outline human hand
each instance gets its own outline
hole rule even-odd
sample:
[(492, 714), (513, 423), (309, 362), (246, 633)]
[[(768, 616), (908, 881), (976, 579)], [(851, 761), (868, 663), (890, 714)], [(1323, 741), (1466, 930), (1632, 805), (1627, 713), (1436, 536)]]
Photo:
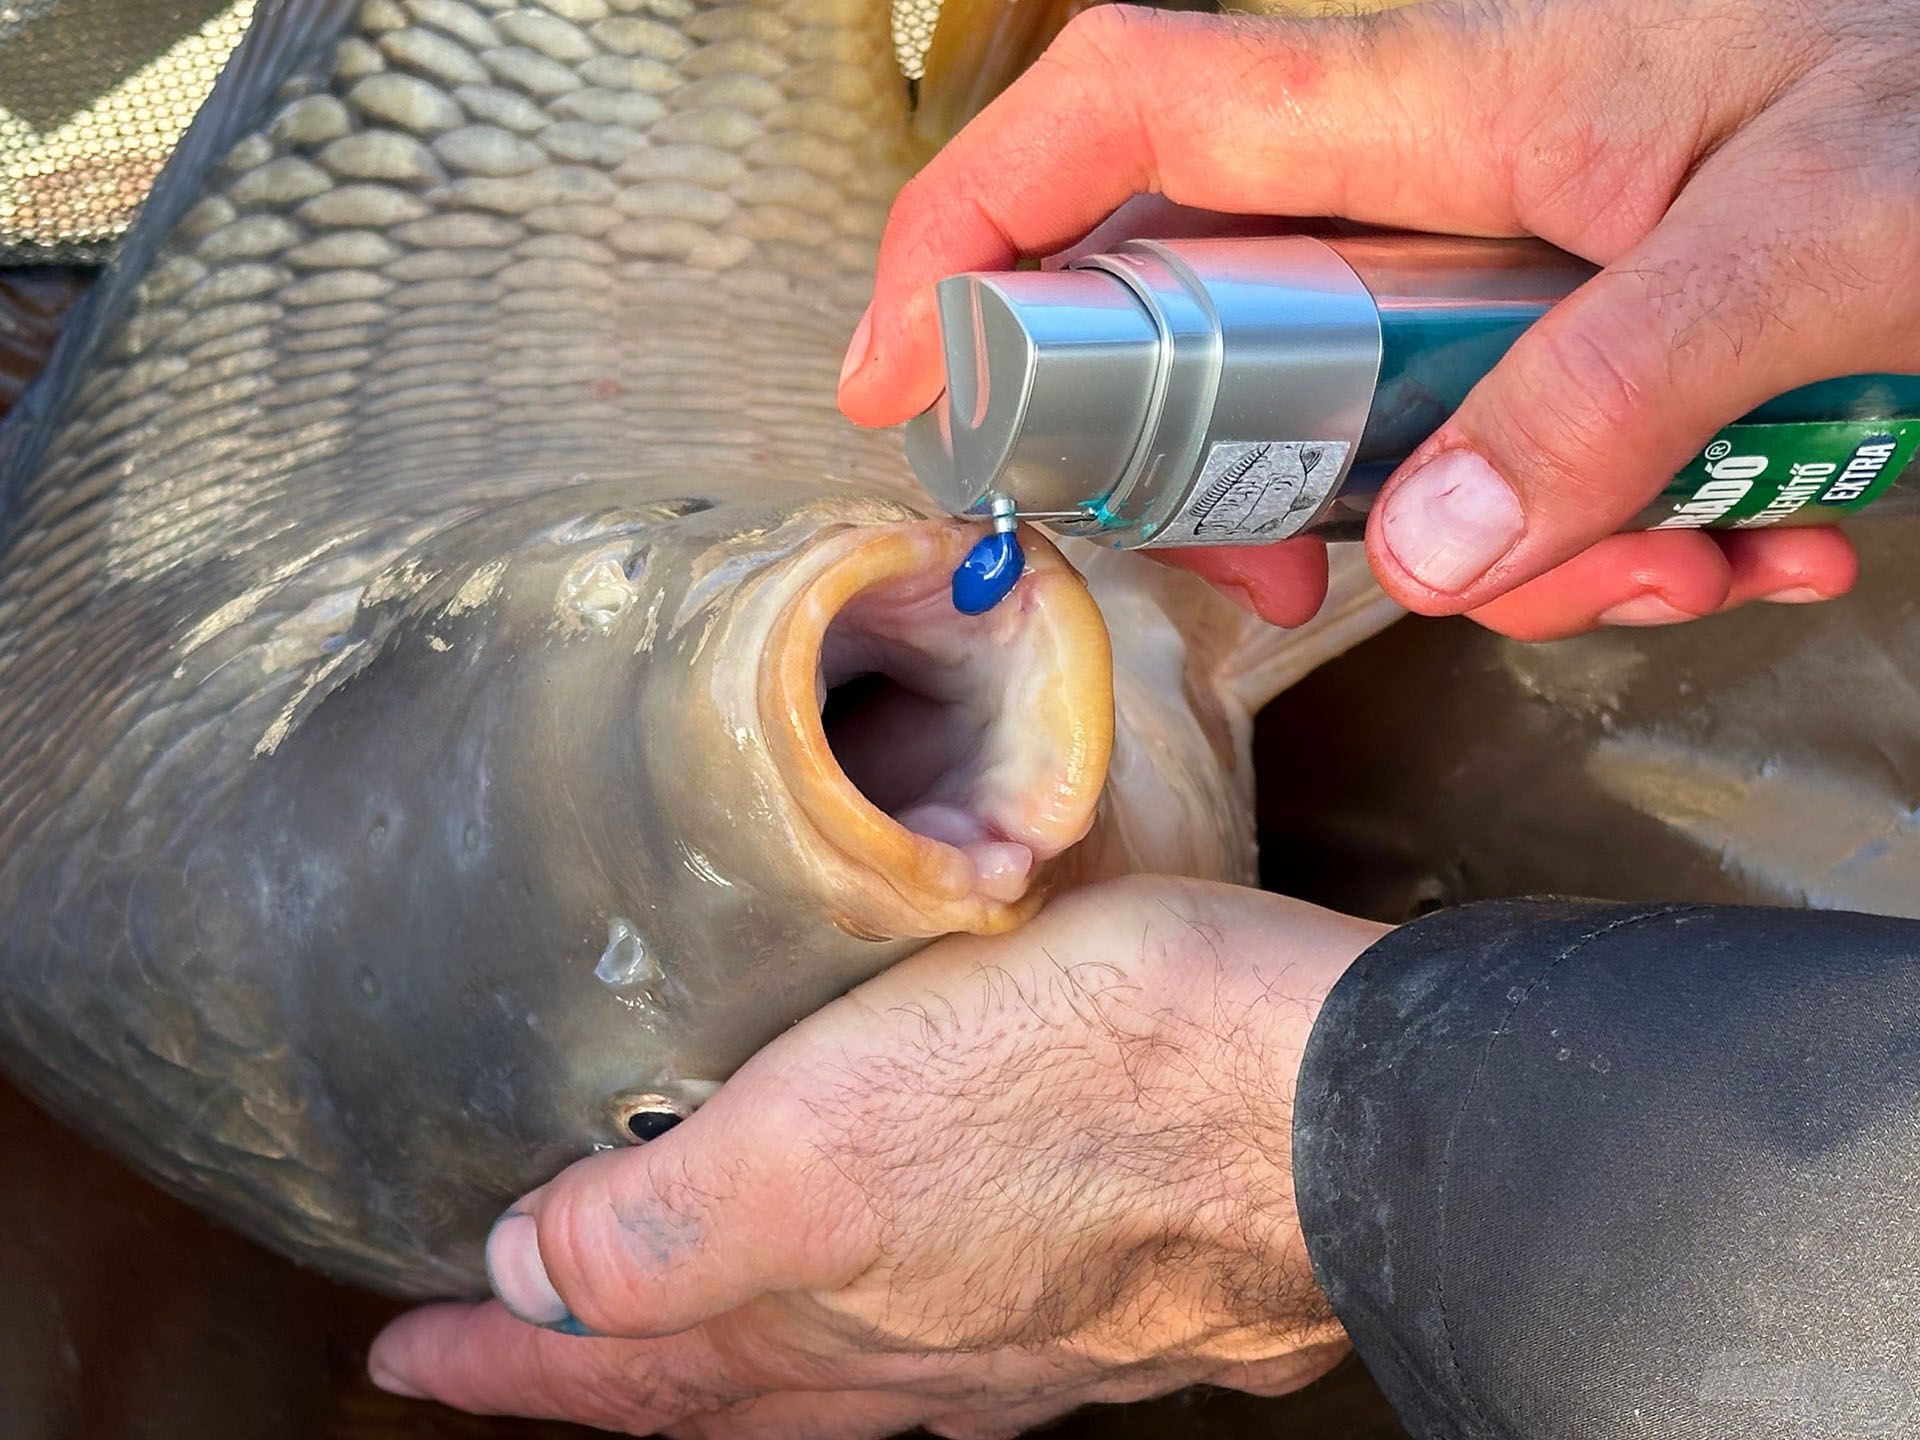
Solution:
[(377, 1384), (472, 1410), (571, 1419), (623, 1431), (706, 1437), (864, 1437), (924, 1426), (943, 1436), (1007, 1436), (1085, 1402), (1142, 1398), (1201, 1381), (1271, 1394), (1304, 1385), (1345, 1354), (1345, 1338), (1314, 1284), (1295, 1215), (1290, 1166), (1290, 1098), (1306, 1034), (1331, 983), (1385, 928), (1252, 890), (1139, 877), (1072, 892), (1013, 935), (942, 940), (789, 1031), (744, 1066), (695, 1116), (647, 1146), (592, 1156), (525, 1198), (496, 1228), (488, 1248), (493, 1287), (529, 1325), (498, 1303), (432, 1306), (400, 1318), (377, 1340), (369, 1363)]
[[(895, 424), (929, 405), (941, 388), (932, 283), (941, 276), (1061, 251), (1135, 193), (1159, 193), (1183, 205), (1254, 214), (1326, 215), (1448, 233), (1539, 236), (1607, 267), (1536, 326), (1386, 485), (1369, 525), (1368, 554), (1383, 585), (1400, 602), (1424, 614), (1465, 613), (1518, 638), (1550, 638), (1605, 624), (1666, 624), (1761, 599), (1792, 603), (1843, 594), (1857, 566), (1848, 542), (1834, 529), (1614, 534), (1719, 428), (1779, 392), (1836, 374), (1920, 370), (1920, 0), (1763, 1), (1716, 9), (1668, 0), (1596, 6), (1573, 0), (1434, 1), (1383, 14), (1307, 20), (1174, 14), (1103, 5), (1075, 18), (1045, 55), (903, 189), (885, 231), (872, 308), (851, 345), (840, 405), (863, 424)], [(1196, 569), (1233, 564), (1252, 607), (1283, 624), (1313, 610), (1312, 553), (1292, 544), (1263, 552), (1171, 551)]]

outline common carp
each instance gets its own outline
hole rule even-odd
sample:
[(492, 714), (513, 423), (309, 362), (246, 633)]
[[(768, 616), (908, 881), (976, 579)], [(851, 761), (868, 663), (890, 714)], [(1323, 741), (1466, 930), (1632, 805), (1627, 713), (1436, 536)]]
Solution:
[(938, 934), (1014, 927), (1062, 886), (1129, 869), (1251, 881), (1250, 713), (1276, 689), (1393, 616), (1349, 556), (1321, 621), (1293, 634), (1264, 630), (1191, 578), (1129, 556), (1027, 541), (1032, 573), (989, 617), (958, 616), (944, 586), (977, 530), (936, 515), (911, 482), (894, 436), (856, 431), (833, 408), (834, 374), (865, 295), (885, 208), (919, 156), (885, 6), (874, 0), (268, 0), (0, 444), (0, 1046), (7, 1068), (58, 1112), (176, 1191), (293, 1257), (410, 1296), (474, 1291), (486, 1227), (504, 1203), (591, 1148), (640, 1139), (691, 1108), (778, 1030)]

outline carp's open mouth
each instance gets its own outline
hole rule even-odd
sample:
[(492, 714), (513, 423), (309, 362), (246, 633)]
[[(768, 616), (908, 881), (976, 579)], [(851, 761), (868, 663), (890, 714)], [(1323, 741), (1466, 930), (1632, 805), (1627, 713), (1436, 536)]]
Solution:
[(813, 576), (787, 613), (769, 690), (777, 749), (801, 807), (828, 842), (891, 891), (882, 928), (899, 933), (997, 929), (1018, 922), (1039, 900), (1038, 872), (1087, 832), (1103, 783), (1112, 740), (1111, 660), (1104, 624), (1079, 575), (1047, 543), (1028, 536), (1029, 570), (1009, 598), (985, 616), (962, 616), (950, 604), (950, 573), (979, 534), (975, 528), (935, 520), (855, 536)]

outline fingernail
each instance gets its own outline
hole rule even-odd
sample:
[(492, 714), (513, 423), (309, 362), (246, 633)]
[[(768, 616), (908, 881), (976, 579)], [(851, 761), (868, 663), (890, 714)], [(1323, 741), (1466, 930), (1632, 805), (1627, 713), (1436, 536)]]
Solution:
[(509, 1210), (496, 1222), (486, 1243), (485, 1261), (491, 1288), (511, 1314), (527, 1323), (569, 1334), (587, 1334), (549, 1279), (539, 1249), (535, 1217), (519, 1210)]
[(411, 1399), (422, 1400), (429, 1398), (427, 1393), (384, 1367), (372, 1366), (369, 1370), (369, 1378), (376, 1387), (386, 1392)]
[(1764, 602), (1780, 604), (1808, 604), (1826, 601), (1831, 597), (1813, 587), (1799, 586), (1780, 590), (1760, 597)]
[(1659, 595), (1648, 593), (1619, 603), (1600, 613), (1598, 619), (1602, 624), (1622, 626), (1657, 626), (1700, 618), (1671, 605)]
[(1483, 575), (1522, 537), (1526, 520), (1514, 491), (1485, 460), (1469, 449), (1459, 448), (1441, 453), (1413, 473), (1387, 499), (1382, 531), (1386, 546), (1400, 566), (1422, 585), (1440, 593), (1459, 593)]
[(838, 383), (843, 386), (849, 378), (865, 361), (871, 338), (872, 326), (872, 309), (871, 303), (862, 316), (851, 337), (841, 370)]

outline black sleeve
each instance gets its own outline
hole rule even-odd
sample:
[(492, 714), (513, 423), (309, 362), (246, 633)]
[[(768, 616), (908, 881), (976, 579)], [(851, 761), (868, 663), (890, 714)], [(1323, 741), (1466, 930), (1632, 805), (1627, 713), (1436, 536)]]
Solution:
[(1828, 912), (1533, 901), (1474, 904), (1405, 926), (1369, 950), (1337, 984), (1311, 1034), (1295, 1099), (1295, 1190), (1316, 1274), (1364, 1360), (1414, 1436), (1469, 1440), (1705, 1440), (1920, 1435), (1920, 922)]

